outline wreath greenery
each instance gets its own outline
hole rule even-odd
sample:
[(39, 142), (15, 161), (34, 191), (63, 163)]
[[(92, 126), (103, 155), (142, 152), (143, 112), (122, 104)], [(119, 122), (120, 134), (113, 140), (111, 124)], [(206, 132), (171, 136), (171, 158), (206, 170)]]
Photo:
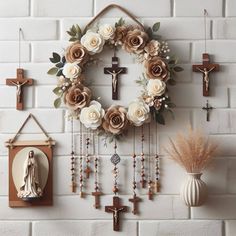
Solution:
[[(82, 31), (79, 25), (73, 25), (67, 33), (70, 35), (70, 44), (62, 55), (60, 55), (54, 52), (50, 60), (54, 65), (47, 73), (58, 77), (58, 83), (56, 87), (53, 91), (58, 97), (54, 102), (54, 106), (58, 109), (63, 101), (70, 110), (72, 115), (78, 119), (86, 127), (95, 130), (100, 130), (111, 136), (118, 136), (122, 134), (127, 130), (129, 126), (140, 126), (151, 121), (152, 119), (161, 124), (165, 124), (163, 113), (168, 110), (172, 115), (172, 108), (176, 106), (171, 100), (168, 91), (168, 86), (176, 83), (174, 79), (176, 72), (183, 71), (181, 67), (177, 66), (177, 59), (170, 55), (170, 50), (167, 42), (160, 40), (160, 36), (156, 35), (160, 26), (159, 22), (146, 29), (137, 26), (127, 25), (122, 18), (114, 25), (104, 24)], [(92, 91), (86, 84), (86, 79), (84, 75), (85, 70), (96, 60), (94, 56), (102, 52), (105, 47), (110, 47), (116, 49), (123, 49), (128, 53), (133, 54), (144, 67), (144, 74), (136, 81), (142, 88), (140, 96), (130, 103), (128, 107), (120, 105), (112, 105), (105, 110), (99, 100), (93, 97)]]

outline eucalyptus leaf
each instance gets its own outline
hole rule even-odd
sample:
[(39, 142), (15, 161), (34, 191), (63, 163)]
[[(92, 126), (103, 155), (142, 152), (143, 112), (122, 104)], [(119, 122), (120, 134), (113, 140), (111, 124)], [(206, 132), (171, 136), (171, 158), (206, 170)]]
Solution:
[(180, 72), (184, 70), (182, 67), (178, 66), (177, 66), (172, 69), (176, 72)]
[(165, 123), (164, 116), (160, 113), (156, 113), (155, 116), (156, 122), (158, 122), (160, 124), (165, 125)]
[(60, 55), (54, 52), (53, 51), (53, 56), (54, 62), (52, 63), (56, 63), (60, 62), (61, 58)]
[(62, 63), (65, 64), (66, 62), (65, 56), (63, 56), (62, 59)]
[(71, 31), (67, 31), (67, 35), (68, 34), (73, 37), (76, 36), (76, 33), (75, 33)]
[(55, 65), (57, 68), (61, 68), (65, 65), (61, 62), (60, 62)]
[(171, 108), (175, 108), (177, 106), (173, 103), (170, 102), (166, 104), (169, 106), (167, 107)]
[(153, 38), (153, 33), (151, 28), (149, 26), (146, 31), (147, 35), (148, 33), (149, 38)]
[(62, 92), (62, 91), (60, 87), (55, 87), (57, 88), (53, 89), (53, 93), (57, 95), (57, 96), (61, 96)]
[(54, 67), (50, 69), (49, 69), (47, 73), (47, 74), (51, 75), (55, 75), (58, 71), (58, 68)]
[(169, 79), (168, 82), (168, 84), (172, 86), (176, 85), (176, 81), (173, 79)]
[(60, 97), (56, 99), (55, 98), (54, 105), (55, 108), (59, 108), (61, 104), (62, 101)]
[(159, 30), (160, 26), (160, 22), (158, 22), (154, 24), (152, 28), (153, 33), (154, 32), (157, 32)]
[(173, 120), (175, 119), (175, 117), (174, 113), (171, 109), (167, 109), (167, 110), (170, 114)]
[(56, 76), (60, 76), (63, 75), (61, 68), (60, 71), (59, 69), (57, 73)]
[(72, 37), (68, 40), (71, 42), (73, 42), (77, 41), (77, 38), (73, 37)]

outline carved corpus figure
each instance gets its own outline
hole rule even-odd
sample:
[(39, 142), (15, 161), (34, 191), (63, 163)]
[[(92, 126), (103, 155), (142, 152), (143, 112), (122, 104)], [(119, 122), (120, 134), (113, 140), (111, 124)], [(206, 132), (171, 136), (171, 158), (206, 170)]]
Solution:
[(39, 168), (37, 162), (34, 155), (34, 151), (31, 150), (28, 154), (28, 156), (24, 163), (24, 173), (22, 185), (21, 184), (20, 190), (17, 195), (18, 197), (23, 199), (24, 200), (29, 200), (41, 197), (43, 193), (42, 194), (42, 190), (40, 186), (38, 172)]
[(27, 83), (29, 82), (27, 80), (25, 81), (22, 83), (21, 84), (18, 80), (17, 82), (11, 81), (12, 84), (16, 86), (17, 90), (16, 89), (17, 101), (19, 104), (21, 101), (22, 86)]

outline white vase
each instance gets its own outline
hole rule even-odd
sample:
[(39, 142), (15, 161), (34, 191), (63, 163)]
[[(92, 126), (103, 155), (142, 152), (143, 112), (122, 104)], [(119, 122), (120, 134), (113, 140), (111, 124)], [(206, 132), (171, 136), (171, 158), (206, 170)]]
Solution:
[(201, 177), (202, 173), (187, 173), (188, 177), (186, 181), (183, 185), (181, 189), (181, 196), (187, 206), (194, 207), (203, 205), (207, 198), (207, 187), (205, 183), (201, 180)]

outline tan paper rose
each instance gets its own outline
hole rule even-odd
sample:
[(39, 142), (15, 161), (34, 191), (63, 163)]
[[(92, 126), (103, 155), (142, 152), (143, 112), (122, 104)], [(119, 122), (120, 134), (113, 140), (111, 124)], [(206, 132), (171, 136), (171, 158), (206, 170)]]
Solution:
[(102, 125), (105, 131), (109, 132), (113, 134), (119, 134), (126, 129), (128, 125), (127, 112), (124, 107), (116, 105), (114, 105), (109, 108), (108, 109), (105, 114), (103, 123)]
[(89, 57), (89, 56), (85, 47), (80, 44), (81, 43), (76, 42), (74, 43), (72, 43), (66, 50), (65, 57), (67, 62), (72, 63), (76, 62), (82, 64), (86, 63), (88, 61)]
[(124, 45), (123, 45), (125, 50), (130, 53), (134, 53), (138, 54), (142, 53), (144, 48), (146, 44), (148, 39), (148, 35), (144, 32), (138, 29), (134, 29), (134, 30), (128, 32), (126, 36), (124, 41)]
[(148, 55), (148, 56), (155, 57), (153, 56), (158, 56), (158, 55), (160, 51), (160, 43), (156, 40), (151, 40), (145, 47), (144, 49), (145, 51)]
[(123, 43), (126, 35), (127, 35), (128, 29), (128, 27), (124, 25), (120, 26), (117, 26), (116, 29), (114, 39), (114, 41), (119, 43)]
[(157, 78), (164, 81), (168, 80), (169, 76), (169, 72), (167, 66), (167, 65), (162, 59), (158, 57), (155, 57), (145, 62), (144, 65), (146, 69), (146, 74), (149, 79), (157, 79)]
[(71, 109), (75, 111), (79, 111), (90, 103), (91, 97), (92, 94), (90, 89), (86, 87), (79, 83), (70, 87), (66, 93), (65, 92), (64, 100), (66, 105)]

